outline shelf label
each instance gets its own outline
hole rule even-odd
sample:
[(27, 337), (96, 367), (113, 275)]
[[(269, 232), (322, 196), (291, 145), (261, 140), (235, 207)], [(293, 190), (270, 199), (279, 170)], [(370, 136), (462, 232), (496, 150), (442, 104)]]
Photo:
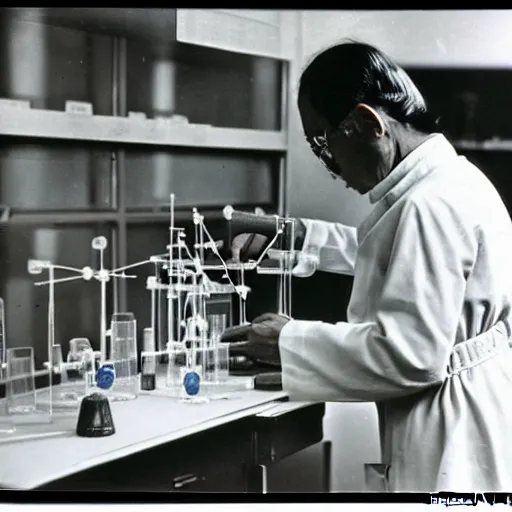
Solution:
[(31, 104), (29, 100), (17, 100), (4, 98), (0, 98), (0, 108), (13, 108), (21, 110), (26, 110), (31, 108)]
[(93, 108), (91, 103), (87, 102), (70, 101), (66, 101), (65, 106), (65, 112), (71, 114), (84, 115), (93, 116)]
[(147, 116), (145, 113), (141, 112), (128, 112), (128, 118), (138, 120), (147, 120)]
[[(0, 224), (3, 224), (7, 223), (10, 217), (10, 206), (0, 205)], [(0, 335), (1, 337), (1, 333), (0, 331)]]

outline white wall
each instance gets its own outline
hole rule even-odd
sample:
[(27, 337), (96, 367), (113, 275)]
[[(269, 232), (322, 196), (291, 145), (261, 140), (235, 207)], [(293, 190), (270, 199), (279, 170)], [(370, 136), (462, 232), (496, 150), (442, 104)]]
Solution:
[(302, 49), (303, 55), (308, 56), (325, 46), (345, 37), (355, 38), (375, 45), (405, 65), (491, 67), (512, 67), (512, 10), (443, 10), (335, 11), (303, 11), (302, 17), (303, 43)]

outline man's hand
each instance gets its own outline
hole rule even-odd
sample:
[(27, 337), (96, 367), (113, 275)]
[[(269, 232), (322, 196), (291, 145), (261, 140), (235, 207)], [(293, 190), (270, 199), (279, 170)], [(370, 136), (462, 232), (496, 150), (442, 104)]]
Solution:
[(241, 355), (261, 363), (278, 367), (281, 366), (278, 342), (281, 331), (290, 319), (284, 316), (273, 313), (266, 313), (255, 318), (251, 324), (228, 328), (221, 336), (221, 342), (229, 342), (233, 343), (230, 348), (230, 354), (234, 356)]
[(229, 260), (235, 263), (246, 262), (250, 259), (257, 260), (260, 256), (269, 242), (268, 238), (262, 235), (247, 233), (236, 235), (234, 238), (231, 245), (231, 254)]

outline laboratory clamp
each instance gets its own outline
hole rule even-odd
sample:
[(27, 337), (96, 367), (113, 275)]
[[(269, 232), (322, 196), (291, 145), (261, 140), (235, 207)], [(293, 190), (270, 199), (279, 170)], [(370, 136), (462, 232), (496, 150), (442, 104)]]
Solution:
[[(192, 209), (194, 244), (187, 244), (185, 230), (175, 225), (175, 195), (170, 195), (169, 243), (162, 254), (152, 255), (145, 260), (111, 270), (105, 267), (105, 251), (109, 243), (104, 236), (93, 238), (91, 246), (99, 255), (99, 268), (75, 268), (48, 261), (30, 259), (27, 264), (28, 274), (46, 277), (33, 285), (48, 288), (48, 327), (47, 338), (48, 360), (45, 364), (49, 385), (36, 390), (36, 373), (33, 346), (8, 348), (6, 334), (4, 301), (0, 298), (0, 380), (5, 386), (5, 399), (0, 401), (0, 440), (27, 426), (50, 423), (55, 415), (76, 412), (85, 397), (101, 395), (112, 401), (135, 400), (142, 394), (156, 394), (191, 403), (202, 403), (218, 399), (229, 399), (233, 391), (252, 388), (252, 379), (230, 379), (229, 374), (229, 344), (220, 342), (220, 336), (228, 325), (228, 313), (219, 314), (208, 310), (209, 297), (226, 295), (235, 296), (240, 324), (247, 324), (246, 303), (250, 289), (245, 283), (245, 272), (254, 271), (260, 274), (273, 274), (279, 277), (279, 313), (291, 316), (291, 290), (292, 270), (296, 256), (294, 248), (294, 221), (286, 217), (262, 215), (255, 221), (255, 216), (226, 206), (223, 215), (228, 224), (227, 240), (214, 240), (197, 208)], [(70, 281), (95, 281), (99, 283), (99, 350), (94, 350), (88, 338), (70, 339), (68, 355), (63, 357), (61, 345), (55, 342), (55, 296), (58, 284)], [(142, 350), (138, 360), (137, 323), (132, 312), (113, 312), (108, 325), (106, 300), (108, 285), (115, 279), (132, 279), (136, 268), (152, 265), (154, 271), (145, 281), (151, 300), (151, 325), (143, 329)], [(221, 256), (221, 246), (246, 233), (260, 233), (270, 240), (256, 260), (236, 261)], [(56, 277), (56, 272), (73, 274), (66, 277)], [(166, 319), (165, 326), (161, 319), (163, 308)], [(220, 277), (214, 280), (208, 276), (213, 274)]]

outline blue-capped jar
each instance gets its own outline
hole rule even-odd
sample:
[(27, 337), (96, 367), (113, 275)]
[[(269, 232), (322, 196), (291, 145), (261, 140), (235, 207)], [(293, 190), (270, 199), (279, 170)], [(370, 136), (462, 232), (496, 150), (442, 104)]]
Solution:
[(194, 396), (198, 394), (200, 389), (200, 375), (196, 372), (192, 371), (186, 373), (184, 377), (183, 383), (186, 393), (191, 396)]
[(105, 364), (98, 369), (96, 373), (96, 386), (101, 389), (106, 390), (110, 389), (114, 383), (115, 377), (115, 372), (114, 368), (112, 364)]

